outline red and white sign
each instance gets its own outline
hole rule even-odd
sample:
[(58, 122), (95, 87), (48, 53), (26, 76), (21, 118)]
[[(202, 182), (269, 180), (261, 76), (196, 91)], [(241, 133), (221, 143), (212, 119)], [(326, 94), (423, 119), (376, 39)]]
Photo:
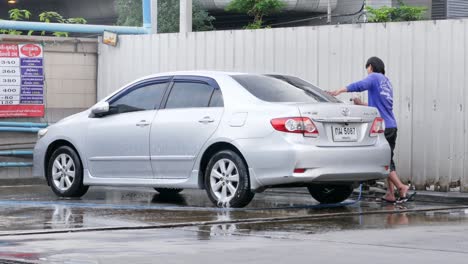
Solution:
[(44, 105), (0, 105), (0, 118), (5, 118), (26, 117), (43, 117), (45, 108)]
[(33, 117), (44, 117), (44, 99), (45, 95), (44, 84), (44, 75), (43, 52), (42, 44), (8, 44), (0, 43), (0, 118)]
[(23, 45), (19, 45), (20, 55), (21, 58), (42, 58), (43, 56), (43, 51), (42, 46), (35, 44), (21, 44)]
[(16, 44), (0, 44), (0, 58), (10, 58), (19, 57), (18, 45)]

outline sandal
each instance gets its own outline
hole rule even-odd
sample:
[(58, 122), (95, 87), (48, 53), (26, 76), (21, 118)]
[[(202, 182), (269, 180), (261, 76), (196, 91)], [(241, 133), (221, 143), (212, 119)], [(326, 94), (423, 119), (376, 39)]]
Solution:
[(414, 193), (408, 195), (407, 193), (405, 197), (399, 197), (396, 202), (398, 204), (404, 203), (415, 200), (413, 199), (417, 193), (418, 192), (414, 192)]
[(382, 197), (381, 200), (381, 202), (385, 202), (389, 203), (394, 204), (398, 201), (396, 200), (391, 200), (387, 199), (384, 197)]

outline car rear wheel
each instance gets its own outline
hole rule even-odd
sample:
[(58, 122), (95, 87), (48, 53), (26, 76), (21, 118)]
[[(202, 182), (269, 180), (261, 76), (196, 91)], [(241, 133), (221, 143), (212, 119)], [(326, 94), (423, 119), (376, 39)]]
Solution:
[(61, 146), (53, 152), (48, 162), (47, 175), (50, 185), (55, 194), (62, 197), (81, 197), (86, 193), (89, 187), (83, 185), (83, 170), (81, 161), (75, 150), (68, 146)]
[(312, 197), (319, 202), (323, 204), (327, 204), (338, 203), (345, 201), (352, 194), (353, 190), (353, 185), (345, 185), (323, 184), (313, 184), (308, 186), (308, 190)]
[(211, 201), (219, 207), (227, 207), (240, 208), (245, 206), (250, 203), (254, 196), (254, 194), (250, 189), (250, 184), (248, 170), (246, 165), (240, 155), (233, 151), (229, 150), (223, 150), (212, 156), (205, 170), (205, 189)]
[(172, 195), (177, 194), (183, 191), (183, 189), (179, 189), (175, 188), (176, 189), (164, 188), (153, 188), (162, 195)]

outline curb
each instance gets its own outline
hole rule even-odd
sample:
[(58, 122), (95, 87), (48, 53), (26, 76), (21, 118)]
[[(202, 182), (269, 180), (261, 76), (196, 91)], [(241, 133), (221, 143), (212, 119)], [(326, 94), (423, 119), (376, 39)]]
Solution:
[[(416, 191), (417, 195), (415, 196), (414, 200), (418, 202), (443, 203), (455, 204), (464, 205), (468, 205), (468, 193), (454, 192), (446, 192), (424, 191)], [(310, 195), (306, 188), (280, 188), (276, 189), (270, 189), (266, 191), (266, 193), (277, 194), (291, 194)], [(385, 194), (385, 190), (378, 188), (374, 187), (370, 187), (369, 191), (363, 191), (362, 195), (364, 199), (365, 198), (379, 198)], [(355, 188), (353, 195), (357, 196), (359, 194), (359, 190)]]
[(42, 178), (38, 177), (34, 177), (36, 178), (14, 178), (4, 179), (0, 179), (0, 186), (4, 186), (9, 185), (13, 186), (16, 185), (47, 185), (46, 180)]

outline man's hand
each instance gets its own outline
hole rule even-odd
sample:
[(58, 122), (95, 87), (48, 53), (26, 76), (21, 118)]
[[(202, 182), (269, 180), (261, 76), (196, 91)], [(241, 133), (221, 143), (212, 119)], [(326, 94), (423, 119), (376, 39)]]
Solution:
[(345, 87), (343, 88), (342, 88), (338, 90), (333, 91), (329, 91), (326, 93), (330, 94), (330, 95), (335, 97), (341, 94), (342, 93), (343, 93), (347, 92), (347, 88)]
[(355, 97), (354, 99), (353, 97), (353, 101), (355, 105), (366, 105), (359, 97)]

